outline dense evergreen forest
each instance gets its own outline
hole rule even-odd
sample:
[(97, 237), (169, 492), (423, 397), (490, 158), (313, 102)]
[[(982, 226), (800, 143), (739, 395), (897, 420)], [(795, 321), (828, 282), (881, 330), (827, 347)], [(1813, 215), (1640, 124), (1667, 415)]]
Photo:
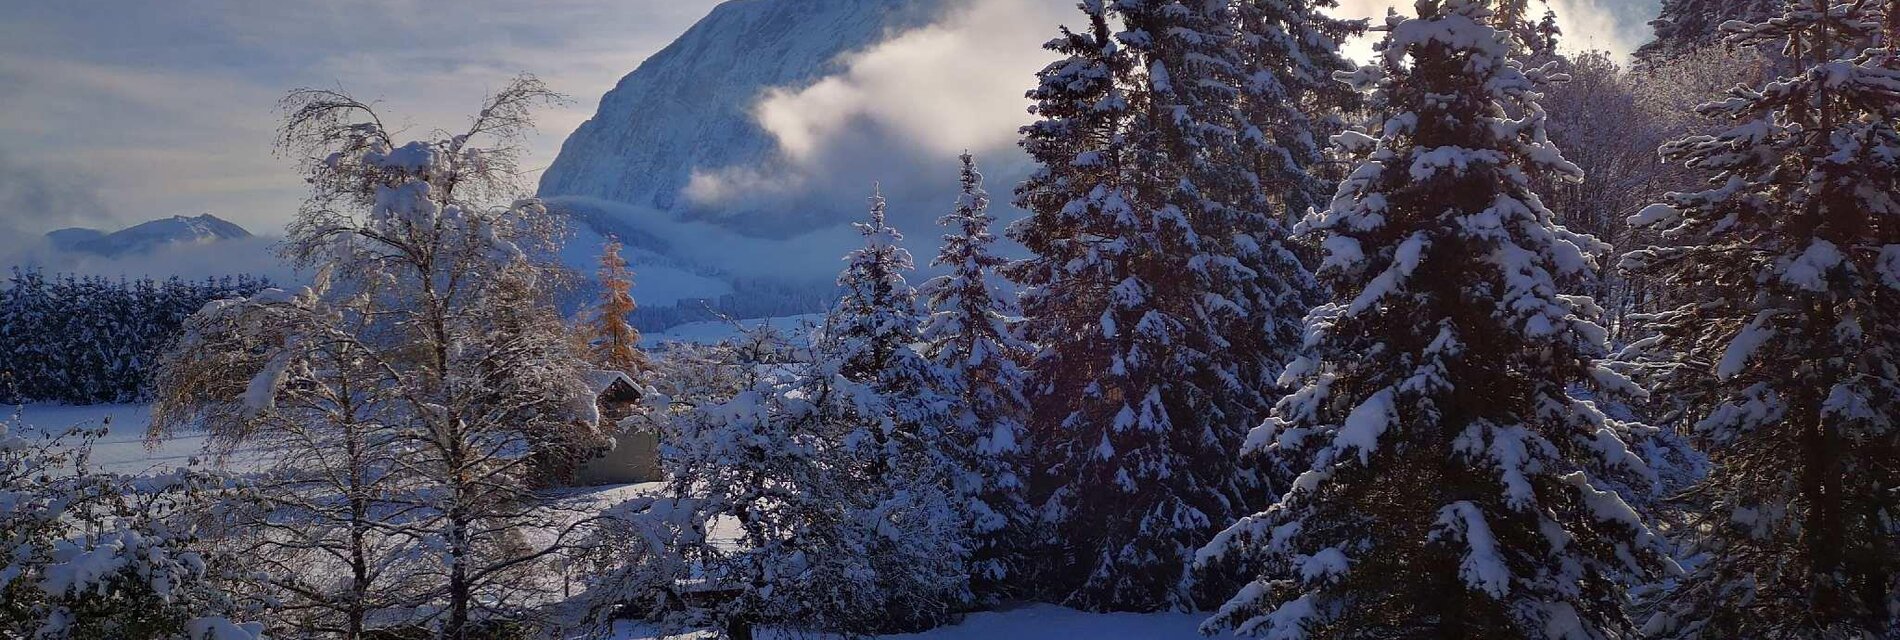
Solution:
[(211, 301), (252, 294), (274, 285), (266, 279), (241, 275), (195, 281), (138, 279), (132, 280), (53, 274), (15, 268), (0, 290), (0, 403), (49, 402), (84, 404), (137, 401), (149, 397), (148, 377), (162, 353), (181, 335), (185, 320)]

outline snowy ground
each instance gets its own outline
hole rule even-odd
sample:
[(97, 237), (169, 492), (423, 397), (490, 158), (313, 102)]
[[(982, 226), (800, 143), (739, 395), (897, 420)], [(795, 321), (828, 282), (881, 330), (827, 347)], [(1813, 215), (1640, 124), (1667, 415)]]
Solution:
[[(1186, 640), (1202, 638), (1197, 629), (1205, 614), (1160, 613), (1148, 614), (1116, 613), (1096, 614), (1050, 605), (1030, 605), (1005, 611), (973, 613), (960, 623), (916, 634), (877, 636), (886, 639), (939, 640)], [(710, 638), (710, 634), (666, 635), (631, 625), (618, 630), (609, 640), (662, 640)], [(757, 636), (763, 640), (788, 640), (813, 636), (763, 630)]]
[(73, 427), (92, 429), (104, 426), (109, 432), (94, 443), (91, 462), (96, 470), (132, 474), (166, 470), (183, 466), (202, 452), (206, 437), (201, 433), (188, 433), (164, 440), (154, 449), (148, 449), (143, 442), (150, 420), (150, 404), (119, 404), (80, 406), (36, 404), (21, 407), (18, 428), (25, 433), (39, 433), (63, 431)]
[[(922, 640), (1085, 640), (1188, 640), (1202, 637), (1196, 632), (1204, 614), (1159, 613), (1155, 614), (1092, 614), (1050, 605), (1030, 605), (1004, 611), (973, 613), (960, 623), (917, 634), (883, 636), (879, 638)], [(22, 408), (18, 425), (23, 432), (57, 431), (76, 426), (108, 429), (107, 435), (96, 442), (92, 462), (101, 470), (133, 474), (179, 467), (200, 454), (206, 438), (200, 433), (185, 434), (161, 442), (157, 448), (148, 450), (143, 441), (150, 418), (148, 404), (82, 406), (29, 405)], [(662, 490), (660, 482), (618, 486), (577, 488), (567, 495), (583, 513), (589, 504), (603, 508), (637, 496)], [(729, 325), (688, 327), (681, 333), (668, 332), (669, 337), (691, 341), (716, 341), (730, 334)], [(626, 625), (608, 640), (647, 640), (703, 638), (708, 635), (668, 636), (638, 625)], [(787, 640), (811, 636), (763, 630), (759, 638)], [(773, 324), (789, 330), (807, 318), (777, 318)], [(575, 516), (578, 511), (565, 511), (559, 516), (549, 517), (551, 526)]]
[[(1191, 640), (1202, 638), (1197, 628), (1206, 618), (1206, 614), (1160, 613), (1144, 614), (1122, 613), (1089, 613), (1052, 605), (1034, 604), (999, 611), (971, 613), (962, 622), (920, 633), (882, 636), (876, 638), (891, 640)], [(569, 498), (606, 507), (638, 496), (655, 494), (664, 490), (664, 483), (639, 484), (575, 489)], [(640, 623), (624, 623), (603, 640), (709, 640), (715, 636), (709, 633), (666, 634)], [(826, 636), (761, 629), (757, 636), (762, 640), (785, 640), (806, 639)], [(714, 527), (713, 538), (738, 536), (735, 522)]]

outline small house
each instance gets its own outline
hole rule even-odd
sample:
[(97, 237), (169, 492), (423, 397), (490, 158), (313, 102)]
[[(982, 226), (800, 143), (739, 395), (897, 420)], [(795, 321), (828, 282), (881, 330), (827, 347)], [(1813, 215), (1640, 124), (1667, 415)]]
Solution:
[(628, 419), (633, 416), (642, 398), (641, 390), (627, 374), (616, 371), (596, 370), (584, 373), (584, 379), (597, 404), (601, 428), (611, 436), (614, 444), (581, 464), (574, 477), (576, 484), (586, 486), (650, 482), (663, 480), (659, 465), (658, 436), (650, 427)]

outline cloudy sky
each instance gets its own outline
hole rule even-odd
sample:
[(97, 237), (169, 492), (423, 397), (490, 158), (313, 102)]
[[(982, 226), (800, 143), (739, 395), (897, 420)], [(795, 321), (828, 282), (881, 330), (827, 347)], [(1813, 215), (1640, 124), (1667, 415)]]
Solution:
[(272, 156), (276, 101), (294, 86), (339, 87), (384, 102), (388, 111), (417, 129), (459, 125), (483, 95), (517, 72), (530, 71), (576, 99), (573, 105), (544, 114), (532, 161), (545, 164), (565, 134), (586, 118), (606, 88), (708, 11), (713, 0), (556, 0), (514, 1), (326, 0), (322, 2), (257, 2), (249, 0), (64, 0), (57, 2), (0, 2), (0, 85), (10, 88), (0, 94), (0, 217), (29, 230), (75, 225), (112, 227), (167, 215), (211, 212), (265, 233), (280, 228), (304, 192), (288, 161)]
[[(0, 115), (0, 235), (34, 234), (67, 225), (112, 228), (162, 216), (211, 212), (266, 234), (280, 230), (304, 192), (289, 162), (271, 153), (276, 101), (294, 86), (340, 87), (383, 103), (384, 110), (416, 130), (458, 126), (482, 96), (518, 72), (534, 72), (575, 101), (544, 114), (526, 168), (538, 170), (550, 161), (564, 136), (593, 112), (600, 96), (624, 75), (706, 13), (717, 0), (557, 0), (511, 1), (327, 0), (323, 2), (258, 2), (251, 0), (29, 0), (0, 4)], [(1554, 0), (1573, 45), (1626, 52), (1645, 37), (1654, 0)], [(1002, 52), (977, 59), (1014, 75), (1043, 34), (997, 43)], [(1383, 14), (1383, 0), (1347, 0), (1345, 14)], [(1007, 0), (1013, 3), (1067, 6), (1071, 0)]]

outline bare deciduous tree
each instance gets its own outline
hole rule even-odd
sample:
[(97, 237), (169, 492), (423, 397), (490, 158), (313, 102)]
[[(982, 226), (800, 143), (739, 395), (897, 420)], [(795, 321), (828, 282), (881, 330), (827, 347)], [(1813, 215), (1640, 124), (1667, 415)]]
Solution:
[[(561, 518), (539, 487), (601, 441), (592, 397), (579, 376), (584, 364), (550, 294), (568, 275), (552, 258), (563, 227), (537, 200), (519, 199), (514, 161), (532, 108), (561, 99), (532, 76), (521, 76), (489, 99), (464, 131), (399, 142), (372, 106), (338, 90), (295, 90), (285, 99), (281, 149), (300, 160), (313, 191), (289, 229), (284, 257), (315, 274), (313, 286), (296, 294), (275, 291), (209, 308), (194, 321), (195, 336), (168, 363), (154, 434), (190, 423), (205, 424), (225, 451), (248, 442), (280, 466), (278, 498), (265, 510), (270, 549), (332, 555), (351, 576), (341, 594), (319, 592), (287, 579), (274, 584), (341, 618), (346, 635), (372, 624), (434, 625), (445, 638), (464, 639), (481, 627), (524, 622), (552, 588), (528, 570), (560, 552), (583, 517)], [(315, 520), (338, 532), (312, 540), (300, 522)], [(380, 559), (385, 553), (401, 556), (400, 577)]]

